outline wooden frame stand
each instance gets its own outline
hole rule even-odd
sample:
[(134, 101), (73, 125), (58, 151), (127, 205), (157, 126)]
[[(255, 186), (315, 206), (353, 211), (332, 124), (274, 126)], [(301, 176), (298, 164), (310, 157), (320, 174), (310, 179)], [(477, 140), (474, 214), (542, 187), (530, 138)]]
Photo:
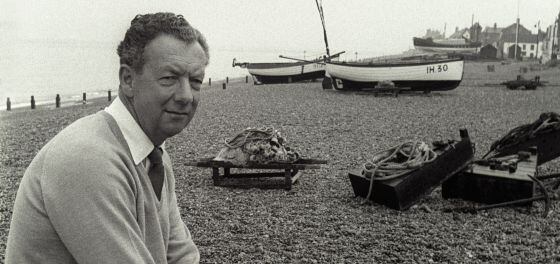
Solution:
[(394, 97), (398, 97), (399, 93), (402, 91), (407, 91), (411, 89), (408, 87), (381, 87), (377, 88), (377, 87), (371, 90), (374, 94), (375, 98), (376, 97), (381, 93), (389, 93), (393, 95)]
[[(303, 170), (310, 169), (319, 169), (321, 164), (326, 164), (328, 161), (313, 159), (301, 159), (294, 163), (270, 163), (266, 164), (250, 163), (243, 165), (233, 164), (227, 161), (216, 161), (211, 158), (206, 158), (185, 163), (190, 166), (205, 167), (212, 168), (212, 178), (215, 186), (226, 186), (227, 184), (226, 180), (230, 179), (234, 181), (237, 179), (256, 178), (267, 178), (280, 177), (284, 178), (282, 187), (287, 190), (291, 190), (293, 184), (296, 183), (303, 173)], [(244, 170), (250, 169), (267, 170), (272, 170), (269, 172), (245, 172), (231, 173), (232, 168)], [(239, 186), (237, 187), (256, 187), (250, 184), (249, 185)], [(265, 186), (259, 186), (262, 187), (270, 187), (270, 185)]]

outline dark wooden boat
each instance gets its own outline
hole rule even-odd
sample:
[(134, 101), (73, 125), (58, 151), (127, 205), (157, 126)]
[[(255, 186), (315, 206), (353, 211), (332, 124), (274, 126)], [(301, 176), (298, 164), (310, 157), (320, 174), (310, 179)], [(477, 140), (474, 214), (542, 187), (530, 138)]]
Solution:
[(426, 39), (414, 37), (413, 42), (415, 49), (427, 52), (457, 53), (462, 54), (475, 54), (481, 46), (481, 42), (471, 42), (467, 40), (462, 39), (454, 40), (447, 40), (435, 41), (431, 38)]
[(232, 66), (237, 67), (246, 68), (253, 78), (255, 84), (287, 83), (313, 80), (318, 79), (322, 79), (325, 75), (325, 66), (322, 60), (290, 62), (264, 63), (247, 63), (249, 62), (238, 63), (234, 58)]

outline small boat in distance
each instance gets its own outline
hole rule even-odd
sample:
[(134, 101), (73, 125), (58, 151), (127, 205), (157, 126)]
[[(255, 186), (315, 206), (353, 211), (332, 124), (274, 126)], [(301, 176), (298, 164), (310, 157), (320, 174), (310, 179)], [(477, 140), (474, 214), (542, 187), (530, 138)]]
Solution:
[(284, 62), (262, 63), (254, 63), (244, 62), (240, 63), (233, 59), (232, 67), (237, 67), (246, 68), (253, 78), (255, 84), (289, 83), (296, 82), (314, 80), (323, 78), (325, 74), (325, 66), (322, 59), (310, 61)]
[(373, 88), (380, 83), (389, 81), (393, 83), (395, 87), (406, 87), (413, 91), (421, 91), (425, 92), (436, 91), (445, 91), (454, 89), (461, 83), (463, 75), (464, 60), (461, 58), (438, 58), (421, 56), (405, 58), (393, 59), (386, 61), (335, 62), (331, 61), (326, 63), (326, 73), (332, 80), (332, 87), (338, 90), (358, 90), (366, 88)]
[(413, 37), (413, 43), (416, 50), (427, 52), (452, 53), (463, 54), (476, 54), (481, 46), (481, 42), (472, 42), (468, 40), (464, 39), (456, 39), (434, 40), (431, 38), (421, 38)]

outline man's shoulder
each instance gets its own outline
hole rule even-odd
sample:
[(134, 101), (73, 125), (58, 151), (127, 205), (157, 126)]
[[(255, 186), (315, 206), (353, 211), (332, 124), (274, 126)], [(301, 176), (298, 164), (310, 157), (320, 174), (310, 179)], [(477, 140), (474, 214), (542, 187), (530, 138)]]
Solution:
[(87, 182), (91, 185), (102, 185), (110, 184), (115, 180), (122, 180), (121, 176), (116, 175), (129, 174), (135, 167), (126, 145), (115, 130), (108, 122), (105, 117), (98, 113), (79, 119), (63, 130), (44, 146), (37, 156), (37, 163), (32, 162), (33, 172), (39, 174), (42, 182), (82, 182)]
[(107, 160), (111, 155), (119, 155), (119, 152), (125, 152), (125, 148), (122, 141), (114, 127), (112, 127), (101, 112), (96, 113), (79, 119), (65, 128), (60, 132), (50, 141), (44, 146), (44, 154), (52, 158), (63, 160), (70, 160), (77, 163)]

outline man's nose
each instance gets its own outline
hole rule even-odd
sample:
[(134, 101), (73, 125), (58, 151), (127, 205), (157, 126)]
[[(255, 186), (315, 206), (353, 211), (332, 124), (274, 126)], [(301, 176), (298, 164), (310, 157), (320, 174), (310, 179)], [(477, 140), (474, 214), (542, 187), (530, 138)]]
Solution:
[(175, 92), (175, 101), (185, 104), (191, 103), (194, 100), (193, 91), (189, 81), (187, 78), (181, 78), (180, 81), (179, 86)]

